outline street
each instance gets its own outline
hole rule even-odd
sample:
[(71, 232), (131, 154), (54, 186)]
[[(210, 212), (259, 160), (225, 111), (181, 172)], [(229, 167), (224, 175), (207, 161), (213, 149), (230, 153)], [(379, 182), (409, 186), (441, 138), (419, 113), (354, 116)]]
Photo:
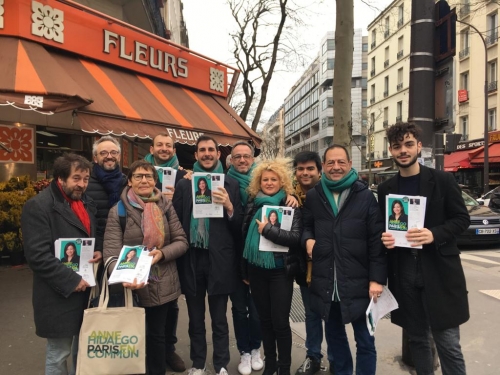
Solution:
[[(498, 316), (500, 312), (500, 248), (492, 248), (483, 250), (464, 248), (461, 256), (468, 284), (471, 319), (461, 327), (461, 341), (469, 375), (498, 375), (500, 366), (500, 357), (494, 355), (500, 346), (500, 320)], [(1, 303), (0, 316), (0, 373), (8, 375), (43, 375), (45, 341), (35, 335), (31, 301), (32, 285), (32, 273), (26, 265), (15, 269), (3, 264), (0, 268), (0, 299)], [(377, 326), (376, 341), (378, 356), (377, 374), (388, 375), (411, 374), (410, 370), (401, 361), (401, 329), (385, 319)], [(295, 289), (290, 318), (293, 331), (292, 364), (293, 373), (305, 358), (305, 330), (300, 301), (300, 291)], [(181, 296), (179, 303), (181, 311), (179, 316), (177, 353), (189, 364), (189, 341), (187, 331), (187, 317), (185, 299)], [(228, 369), (230, 375), (238, 375), (237, 366), (239, 359), (235, 343), (229, 306), (228, 315), (230, 330), (231, 362)], [(208, 324), (207, 340), (209, 344), (207, 369), (214, 373), (211, 361), (211, 332)], [(353, 353), (356, 348), (350, 327), (347, 328)], [(325, 357), (322, 364), (328, 369), (328, 362)], [(326, 354), (326, 344), (322, 346)], [(439, 369), (436, 374), (442, 374)]]

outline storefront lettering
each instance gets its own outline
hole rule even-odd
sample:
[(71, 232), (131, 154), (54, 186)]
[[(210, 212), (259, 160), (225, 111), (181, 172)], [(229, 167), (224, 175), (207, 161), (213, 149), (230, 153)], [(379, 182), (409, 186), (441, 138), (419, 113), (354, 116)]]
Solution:
[(185, 130), (180, 130), (168, 128), (166, 128), (167, 131), (169, 135), (177, 141), (195, 141), (204, 133)]
[(457, 145), (457, 150), (462, 150), (480, 147), (484, 145), (484, 141), (483, 140), (479, 140), (477, 141), (473, 141), (465, 143), (461, 143)]
[(134, 48), (131, 50), (127, 50), (127, 40), (125, 36), (122, 36), (108, 30), (104, 30), (104, 52), (110, 54), (111, 54), (111, 48), (120, 50), (118, 57), (143, 65), (172, 74), (173, 77), (179, 77), (188, 78), (188, 68), (187, 66), (188, 60), (181, 58), (160, 50), (137, 41), (134, 41)]

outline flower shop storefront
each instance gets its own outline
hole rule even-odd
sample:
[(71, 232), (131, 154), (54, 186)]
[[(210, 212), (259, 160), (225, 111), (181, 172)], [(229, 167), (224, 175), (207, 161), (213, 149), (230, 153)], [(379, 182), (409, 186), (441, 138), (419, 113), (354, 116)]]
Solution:
[(239, 73), (235, 69), (76, 3), (64, 0), (18, 0), (14, 1), (0, 1), (0, 85), (0, 181), (5, 181), (14, 176), (29, 175), (32, 180), (50, 177), (52, 161), (64, 151), (78, 152), (90, 159), (92, 143), (100, 136), (109, 134), (119, 137), (122, 147), (122, 164), (124, 168), (149, 151), (150, 139), (159, 133), (167, 133), (175, 140), (181, 164), (184, 156), (188, 165), (193, 151), (192, 146), (201, 134), (212, 135), (222, 147), (240, 140), (249, 141), (258, 147), (260, 139), (229, 106), (228, 101)]

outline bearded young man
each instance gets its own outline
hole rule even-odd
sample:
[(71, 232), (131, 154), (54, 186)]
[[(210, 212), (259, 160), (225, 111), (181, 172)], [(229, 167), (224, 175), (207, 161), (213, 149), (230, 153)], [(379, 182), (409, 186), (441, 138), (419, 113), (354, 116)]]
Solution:
[(391, 321), (405, 329), (409, 337), (409, 345), (416, 370), (418, 375), (434, 375), (430, 338), (431, 331), (435, 342), (440, 360), (443, 375), (466, 375), (465, 364), (460, 345), (460, 336), (459, 325), (469, 320), (469, 310), (465, 278), (455, 238), (470, 225), (470, 219), (459, 187), (452, 174), (425, 167), (416, 161), (423, 145), (419, 139), (422, 130), (413, 123), (397, 123), (386, 130), (390, 152), (399, 170), (399, 174), (378, 186), (379, 205), (384, 215), (386, 211), (386, 195), (391, 194), (414, 196), (423, 196), (427, 198), (424, 227), (409, 229), (405, 237), (415, 246), (422, 245), (422, 249), (396, 247), (392, 234), (384, 232), (382, 236), (383, 243), (388, 250), (389, 260), (389, 287), (399, 304), (399, 308), (391, 313)]

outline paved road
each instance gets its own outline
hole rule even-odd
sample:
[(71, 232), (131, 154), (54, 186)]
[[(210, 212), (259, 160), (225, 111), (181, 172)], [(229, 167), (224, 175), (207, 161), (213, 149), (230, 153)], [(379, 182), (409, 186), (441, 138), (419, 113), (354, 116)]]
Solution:
[[(500, 371), (500, 356), (496, 355), (500, 346), (500, 249), (491, 249), (486, 251), (475, 250), (471, 251), (466, 250), (461, 254), (468, 284), (471, 313), (471, 320), (461, 327), (462, 343), (469, 375), (498, 375)], [(35, 336), (31, 302), (32, 284), (32, 272), (25, 266), (16, 269), (0, 265), (0, 375), (43, 375), (45, 341)], [(413, 373), (401, 363), (401, 330), (384, 319), (377, 328), (376, 341), (378, 356), (377, 374), (388, 375), (400, 375)], [(305, 355), (304, 339), (305, 335), (304, 325), (301, 321), (300, 296), (297, 289), (294, 299), (291, 323), (294, 331), (293, 340), (293, 371), (300, 365)], [(182, 297), (179, 301), (181, 311), (178, 331), (179, 341), (177, 351), (188, 364), (189, 358), (189, 342), (187, 332), (187, 316), (185, 302)], [(230, 336), (231, 354), (231, 362), (228, 370), (231, 375), (237, 375), (238, 354), (235, 344), (234, 334), (231, 328)], [(352, 350), (355, 350), (351, 330), (348, 328)], [(207, 367), (214, 373), (210, 360)], [(209, 332), (208, 341), (211, 341)], [(208, 353), (211, 355), (211, 346)], [(436, 374), (441, 374), (439, 369)]]

